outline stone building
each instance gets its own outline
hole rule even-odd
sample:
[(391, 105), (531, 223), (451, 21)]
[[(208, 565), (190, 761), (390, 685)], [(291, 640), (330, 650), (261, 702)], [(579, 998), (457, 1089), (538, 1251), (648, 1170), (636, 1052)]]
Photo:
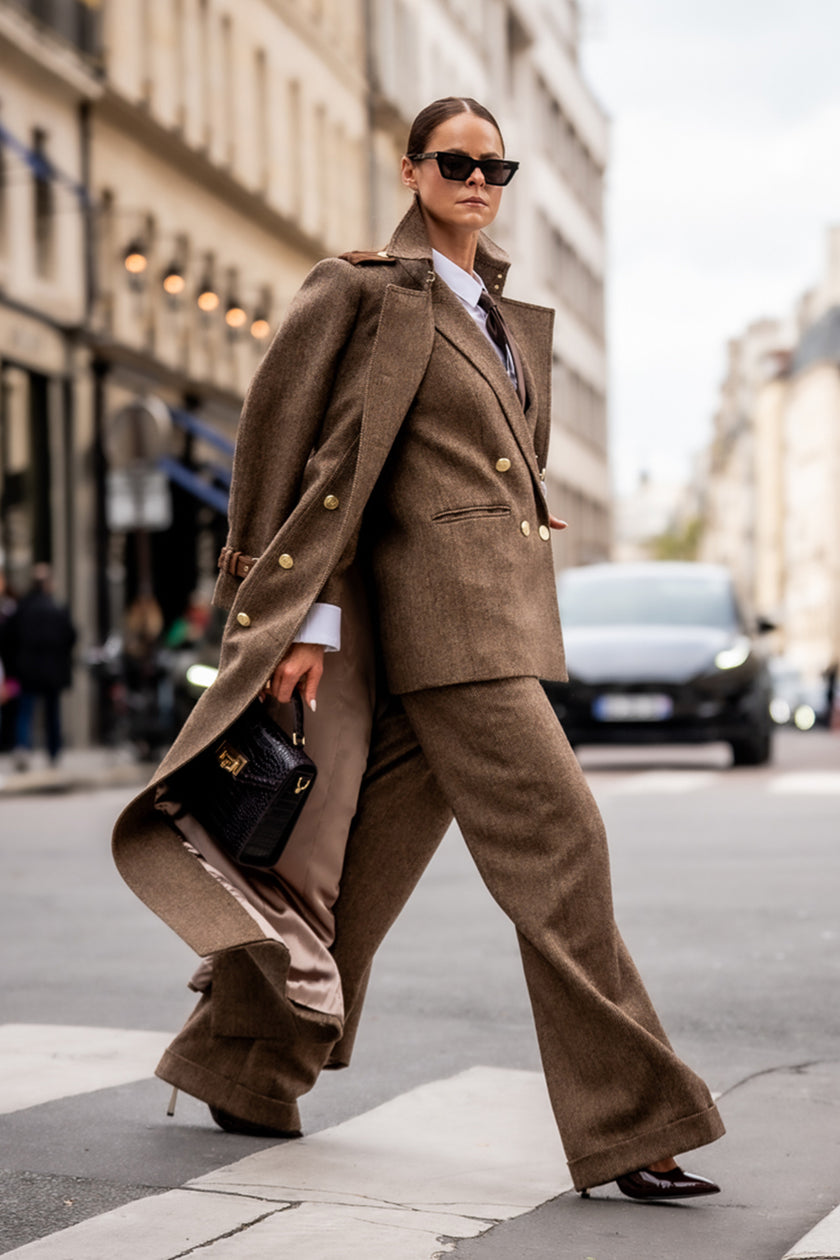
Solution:
[(759, 439), (764, 437), (767, 419), (762, 415), (762, 433), (757, 432), (757, 400), (766, 381), (774, 376), (778, 367), (778, 356), (789, 344), (789, 336), (779, 320), (763, 319), (751, 323), (741, 336), (729, 342), (725, 377), (721, 385), (706, 475), (703, 534), (700, 542), (698, 560), (724, 564), (733, 575), (738, 590), (748, 607), (755, 607), (758, 555), (759, 501), (765, 502), (766, 491), (764, 485), (759, 486)]
[[(25, 586), (34, 561), (49, 559), (81, 631), (81, 653), (124, 628), (127, 612), (151, 601), (164, 628), (176, 622), (192, 592), (207, 599), (224, 530), (231, 452), (242, 395), (272, 332), (308, 269), (324, 255), (383, 244), (408, 202), (397, 173), (410, 118), (428, 100), (450, 92), (477, 95), (497, 113), (521, 170), (506, 196), (496, 236), (515, 258), (510, 293), (556, 307), (554, 432), (548, 480), (552, 507), (574, 526), (557, 543), (558, 564), (605, 558), (609, 544), (604, 317), (603, 181), (608, 128), (577, 67), (578, 9), (575, 0), (213, 0), (0, 0), (0, 420), (0, 564), (13, 585)], [(76, 741), (98, 736), (104, 726), (81, 668), (67, 716)]]
[(802, 299), (788, 321), (765, 320), (753, 325), (732, 347), (730, 372), (723, 388), (706, 487), (706, 525), (701, 557), (730, 565), (747, 606), (777, 622), (772, 646), (812, 683), (840, 656), (840, 565), (837, 560), (840, 524), (837, 487), (840, 476), (840, 227), (828, 231), (826, 268), (820, 284)]

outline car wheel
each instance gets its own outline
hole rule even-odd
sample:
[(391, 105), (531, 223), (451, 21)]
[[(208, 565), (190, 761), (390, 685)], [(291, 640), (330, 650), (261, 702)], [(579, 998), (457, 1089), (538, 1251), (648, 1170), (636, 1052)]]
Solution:
[(733, 765), (754, 766), (766, 764), (771, 760), (772, 752), (772, 737), (769, 730), (765, 730), (745, 739), (731, 741)]

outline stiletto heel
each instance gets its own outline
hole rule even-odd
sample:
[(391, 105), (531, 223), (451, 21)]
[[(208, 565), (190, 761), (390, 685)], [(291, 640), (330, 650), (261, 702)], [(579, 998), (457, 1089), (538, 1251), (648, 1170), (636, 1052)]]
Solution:
[(173, 1087), (166, 1113), (167, 1117), (174, 1117), (176, 1104), (179, 1091), (177, 1087)]

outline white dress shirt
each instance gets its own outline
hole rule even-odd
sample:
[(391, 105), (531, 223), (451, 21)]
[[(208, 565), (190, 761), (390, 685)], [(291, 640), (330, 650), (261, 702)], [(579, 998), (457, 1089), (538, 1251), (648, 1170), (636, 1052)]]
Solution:
[(505, 368), (514, 386), (518, 387), (516, 370), (509, 348), (504, 353), (487, 331), (487, 313), (478, 304), (482, 292), (486, 291), (486, 285), (476, 273), (469, 273), (438, 251), (432, 250), (435, 273), (453, 292), (494, 350)]

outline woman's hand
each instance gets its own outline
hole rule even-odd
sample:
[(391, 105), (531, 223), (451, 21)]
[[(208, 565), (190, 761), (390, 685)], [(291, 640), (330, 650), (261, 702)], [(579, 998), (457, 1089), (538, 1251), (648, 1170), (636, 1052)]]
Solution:
[(552, 529), (562, 530), (568, 527), (567, 522), (560, 519), (549, 513), (549, 524)]
[(323, 671), (324, 646), (315, 644), (293, 643), (278, 665), (264, 690), (280, 702), (289, 702), (296, 687), (301, 690), (304, 701), (313, 712), (316, 710), (316, 693)]

